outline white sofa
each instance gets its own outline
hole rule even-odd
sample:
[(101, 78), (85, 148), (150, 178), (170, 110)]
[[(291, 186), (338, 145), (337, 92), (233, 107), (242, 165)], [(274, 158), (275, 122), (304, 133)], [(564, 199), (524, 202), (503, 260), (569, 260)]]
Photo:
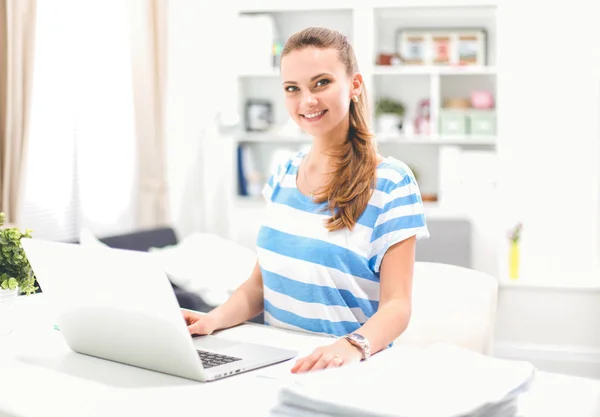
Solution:
[(397, 339), (397, 343), (424, 345), (439, 342), (446, 342), (485, 354), (491, 354), (496, 316), (498, 289), (498, 281), (493, 277), (481, 272), (462, 267), (447, 264), (428, 262), (415, 262), (413, 289), (413, 302), (411, 319), (408, 327), (402, 335)]

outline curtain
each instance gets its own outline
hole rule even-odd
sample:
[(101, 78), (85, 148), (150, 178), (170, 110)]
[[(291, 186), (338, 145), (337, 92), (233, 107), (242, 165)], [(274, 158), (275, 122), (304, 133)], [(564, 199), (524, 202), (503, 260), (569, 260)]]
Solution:
[(36, 0), (0, 0), (0, 211), (5, 213), (7, 222), (18, 223), (21, 203), (23, 196), (25, 165), (30, 122), (34, 57), (36, 6)]
[(165, 170), (166, 166), (165, 120), (166, 94), (167, 44), (167, 0), (128, 0), (129, 12), (135, 123), (137, 172), (137, 225), (141, 228), (149, 228), (164, 225), (168, 222), (168, 194)]

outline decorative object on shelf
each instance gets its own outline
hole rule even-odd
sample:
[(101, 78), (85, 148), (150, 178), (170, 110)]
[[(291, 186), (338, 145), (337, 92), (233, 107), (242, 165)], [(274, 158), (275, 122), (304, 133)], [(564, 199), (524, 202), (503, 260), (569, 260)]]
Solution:
[[(21, 245), (21, 238), (31, 238), (31, 230), (26, 230), (23, 234), (17, 227), (6, 227), (0, 230), (0, 334), (6, 334), (11, 332), (12, 328), (12, 321), (9, 314), (12, 303), (19, 293), (29, 295), (37, 291), (35, 275)], [(5, 214), (0, 212), (0, 227), (4, 226), (5, 218)]]
[(478, 110), (474, 109), (469, 112), (469, 124), (470, 134), (475, 135), (485, 135), (492, 136), (496, 134), (496, 114), (494, 110)]
[(469, 109), (471, 106), (471, 102), (469, 98), (456, 97), (452, 97), (448, 98), (444, 98), (444, 108), (449, 109)]
[(490, 109), (494, 108), (494, 100), (491, 92), (487, 90), (475, 90), (471, 92), (471, 102), (470, 104), (472, 108), (479, 109)]
[(415, 32), (401, 32), (400, 35), (399, 48), (397, 48), (397, 53), (401, 56), (403, 64), (412, 65), (425, 65), (427, 60), (426, 54), (427, 50), (427, 43), (426, 34)]
[(416, 117), (414, 121), (414, 133), (418, 135), (429, 135), (431, 131), (430, 126), (430, 99), (422, 99), (419, 103), (416, 113)]
[(267, 131), (272, 127), (273, 123), (272, 105), (270, 101), (257, 99), (250, 99), (246, 101), (245, 116), (245, 121), (246, 131), (256, 131), (263, 132)]
[(485, 29), (479, 28), (453, 28), (439, 29), (417, 28), (401, 28), (396, 31), (396, 51), (400, 56), (404, 64), (408, 65), (469, 66), (487, 66), (487, 33)]
[(458, 65), (477, 65), (482, 66), (486, 64), (486, 39), (485, 32), (478, 30), (467, 30), (458, 34)]
[(386, 66), (393, 66), (402, 64), (399, 54), (395, 53), (379, 53), (377, 59), (376, 63), (377, 65)]
[(509, 254), (509, 279), (515, 280), (519, 278), (520, 262), (520, 250), (519, 245), (523, 226), (522, 223), (518, 223), (509, 231), (509, 235), (508, 235), (510, 243)]
[(378, 133), (398, 133), (402, 131), (405, 112), (405, 105), (399, 101), (389, 98), (384, 98), (377, 100), (375, 111), (377, 119), (377, 125)]
[(441, 34), (439, 35), (432, 35), (433, 51), (432, 61), (436, 65), (449, 65), (451, 62), (451, 43), (452, 41), (450, 35), (446, 34)]
[(448, 108), (450, 109), (445, 108), (440, 110), (439, 115), (439, 131), (441, 135), (466, 135), (469, 131), (467, 115), (464, 110)]

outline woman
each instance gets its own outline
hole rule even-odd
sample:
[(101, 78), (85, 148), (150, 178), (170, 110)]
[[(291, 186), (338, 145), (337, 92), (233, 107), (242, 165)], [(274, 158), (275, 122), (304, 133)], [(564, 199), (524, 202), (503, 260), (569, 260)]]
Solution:
[(280, 67), (287, 110), (299, 127), (314, 138), (310, 151), (299, 153), (273, 171), (262, 193), (268, 201), (265, 218), (257, 239), (258, 260), (248, 280), (238, 288), (228, 301), (204, 316), (183, 312), (191, 334), (209, 334), (218, 329), (231, 327), (254, 317), (264, 310), (266, 324), (334, 336), (336, 340), (296, 362), (291, 372), (302, 372), (339, 366), (365, 359), (391, 344), (407, 327), (411, 312), (412, 281), (416, 239), (429, 236), (418, 186), (410, 169), (397, 159), (379, 157), (368, 124), (367, 96), (352, 47), (340, 32), (322, 28), (308, 28), (291, 36), (283, 49)]

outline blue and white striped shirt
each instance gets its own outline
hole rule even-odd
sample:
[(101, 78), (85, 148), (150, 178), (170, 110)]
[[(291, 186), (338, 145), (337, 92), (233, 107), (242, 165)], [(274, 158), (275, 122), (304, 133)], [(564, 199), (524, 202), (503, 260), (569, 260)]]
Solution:
[(296, 181), (298, 167), (306, 152), (302, 152), (276, 168), (262, 191), (267, 203), (264, 219), (257, 238), (257, 251), (264, 287), (265, 322), (270, 325), (296, 330), (339, 336), (354, 332), (377, 311), (379, 303), (379, 269), (384, 255), (389, 247), (412, 236), (422, 239), (429, 236), (419, 188), (413, 174), (407, 165), (389, 156), (378, 165), (376, 187), (365, 210), (352, 231), (345, 229), (329, 233), (324, 222), (330, 215), (325, 203), (317, 204), (299, 191)]

